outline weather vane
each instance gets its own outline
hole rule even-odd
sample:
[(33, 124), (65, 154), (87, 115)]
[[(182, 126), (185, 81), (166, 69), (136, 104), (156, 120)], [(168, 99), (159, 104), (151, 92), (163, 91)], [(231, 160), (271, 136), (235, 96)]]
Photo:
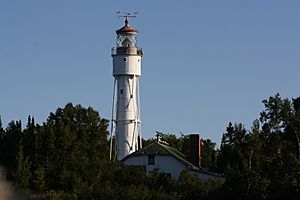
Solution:
[(117, 17), (124, 18), (127, 20), (129, 18), (136, 18), (136, 17), (138, 13), (137, 11), (133, 13), (133, 14), (129, 12), (125, 12), (117, 11)]

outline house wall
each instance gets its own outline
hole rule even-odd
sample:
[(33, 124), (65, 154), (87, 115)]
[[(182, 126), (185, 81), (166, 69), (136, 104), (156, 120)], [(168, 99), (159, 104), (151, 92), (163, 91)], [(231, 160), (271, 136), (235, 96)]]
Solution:
[[(159, 169), (160, 172), (165, 173), (169, 173), (173, 179), (178, 180), (181, 173), (183, 169), (186, 169), (186, 166), (181, 162), (179, 160), (172, 156), (167, 155), (161, 156), (163, 155), (155, 155), (155, 164), (153, 165), (148, 165), (148, 155), (143, 155), (139, 156), (133, 156), (129, 157), (122, 162), (126, 165), (138, 165), (145, 166), (146, 172), (148, 173), (154, 170), (155, 169)], [(213, 180), (215, 179), (224, 182), (225, 180), (224, 178), (204, 173), (190, 169), (189, 172), (192, 176), (196, 176), (200, 178), (200, 179), (204, 181)]]
[(170, 173), (172, 178), (178, 180), (179, 176), (181, 172), (185, 167), (185, 165), (181, 162), (172, 156), (167, 156), (169, 155), (163, 156), (159, 155), (155, 155), (155, 164), (153, 165), (148, 165), (148, 157), (147, 155), (144, 155), (140, 156), (134, 156), (130, 157), (122, 162), (126, 165), (141, 165), (146, 167), (146, 172), (149, 173), (149, 172), (154, 170), (155, 169), (159, 169), (159, 171), (163, 173)]

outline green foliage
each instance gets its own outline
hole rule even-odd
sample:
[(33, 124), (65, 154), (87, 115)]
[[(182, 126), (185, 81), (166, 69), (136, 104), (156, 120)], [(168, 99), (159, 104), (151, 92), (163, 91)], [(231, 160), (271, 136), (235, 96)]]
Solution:
[(201, 166), (206, 169), (210, 171), (216, 171), (217, 158), (216, 143), (213, 142), (209, 139), (205, 139), (207, 140), (202, 139), (201, 142), (202, 142), (201, 155)]
[(6, 129), (2, 134), (1, 140), (0, 143), (0, 164), (7, 169), (7, 175), (9, 179), (13, 179), (13, 172), (15, 171), (17, 164), (17, 160), (14, 158), (17, 158), (18, 148), (21, 141), (22, 135), (23, 135), (20, 121), (11, 121), (8, 125)]
[[(100, 117), (98, 112), (90, 108), (84, 108), (79, 105), (74, 106), (70, 103), (50, 114), (46, 122), (40, 124), (36, 124), (33, 117), (29, 116), (27, 124), (23, 131), (20, 121), (11, 121), (4, 130), (0, 116), (0, 163), (6, 170), (7, 178), (20, 188), (35, 194), (29, 195), (28, 199), (160, 199), (280, 199), (300, 199), (300, 97), (290, 100), (281, 98), (279, 94), (263, 101), (265, 108), (260, 114), (259, 119), (255, 120), (250, 130), (246, 130), (242, 123), (229, 123), (223, 135), (220, 150), (215, 149), (215, 143), (208, 139), (202, 139), (202, 167), (212, 171), (216, 171), (225, 175), (227, 181), (223, 184), (216, 181), (202, 181), (185, 171), (182, 172), (177, 183), (166, 174), (158, 172), (158, 170), (146, 175), (143, 167), (133, 167), (125, 166), (118, 162), (111, 163), (109, 159), (108, 121)], [(179, 137), (171, 134), (159, 133), (161, 139), (184, 154), (189, 155), (189, 135), (183, 135)], [(143, 146), (153, 141), (143, 139)]]
[(226, 182), (224, 186), (224, 193), (228, 199), (292, 199), (292, 197), (300, 197), (300, 187), (299, 175), (300, 169), (299, 162), (300, 146), (299, 133), (300, 119), (298, 114), (298, 110), (299, 97), (292, 102), (287, 99), (282, 99), (278, 93), (275, 96), (263, 101), (266, 109), (260, 113), (260, 121), (255, 120), (251, 131), (246, 131), (242, 124), (235, 124), (229, 123), (227, 130), (223, 135), (220, 152), (218, 158), (218, 170), (226, 175)]
[(181, 135), (178, 139), (176, 135), (172, 134), (165, 133), (159, 132), (157, 132), (157, 134), (160, 139), (161, 140), (165, 142), (170, 146), (175, 148), (179, 151), (185, 155), (189, 155), (189, 136), (187, 135), (181, 134)]
[[(14, 176), (12, 177), (20, 188), (30, 189), (37, 193), (42, 193), (46, 191), (61, 191), (66, 194), (78, 194), (84, 192), (93, 192), (94, 188), (98, 181), (105, 172), (104, 172), (108, 162), (108, 133), (107, 129), (108, 125), (108, 121), (99, 117), (99, 114), (90, 107), (86, 109), (80, 106), (74, 106), (69, 103), (63, 108), (58, 108), (55, 113), (50, 113), (47, 122), (42, 125), (36, 125), (33, 117), (28, 116), (28, 122), (26, 128), (22, 131), (21, 123), (12, 121), (8, 126), (0, 141), (1, 142), (0, 163), (13, 172)], [(16, 160), (11, 158), (17, 158)]]
[(3, 126), (1, 116), (0, 117), (0, 140), (2, 140), (3, 135), (5, 132), (3, 128)]
[(67, 104), (64, 109), (57, 109), (55, 114), (51, 113), (41, 132), (42, 134), (42, 141), (44, 141), (41, 146), (43, 150), (39, 157), (39, 158), (46, 170), (46, 175), (49, 181), (49, 187), (54, 189), (61, 188), (65, 191), (71, 191), (80, 192), (83, 190), (93, 190), (93, 188), (96, 183), (96, 178), (102, 174), (101, 169), (104, 162), (108, 162), (108, 142), (107, 138), (108, 134), (107, 130), (108, 124), (107, 120), (101, 119), (98, 114), (91, 108), (85, 109), (80, 106), (75, 107), (71, 104)]
[(179, 185), (178, 190), (179, 188), (179, 194), (181, 194), (181, 199), (209, 199), (220, 198), (221, 193), (219, 190), (221, 187), (221, 183), (217, 181), (213, 180), (207, 181), (200, 180), (198, 177), (190, 175), (188, 171), (187, 170), (183, 170), (180, 175), (179, 180)]
[(174, 180), (168, 175), (164, 173), (160, 173), (159, 170), (155, 170), (151, 172), (150, 171), (150, 175), (147, 179), (147, 184), (149, 188), (155, 191), (158, 190), (166, 191), (170, 193), (175, 190), (176, 190), (176, 184)]
[(41, 166), (39, 167), (34, 171), (34, 175), (33, 180), (32, 179), (34, 185), (33, 185), (35, 192), (39, 193), (43, 193), (47, 189), (46, 184), (46, 176), (44, 167)]
[(15, 174), (15, 178), (18, 186), (19, 187), (23, 189), (27, 189), (29, 186), (30, 181), (31, 177), (31, 171), (30, 167), (31, 163), (29, 161), (28, 157), (25, 157), (23, 153), (23, 147), (21, 144), (19, 147), (17, 158), (17, 166)]

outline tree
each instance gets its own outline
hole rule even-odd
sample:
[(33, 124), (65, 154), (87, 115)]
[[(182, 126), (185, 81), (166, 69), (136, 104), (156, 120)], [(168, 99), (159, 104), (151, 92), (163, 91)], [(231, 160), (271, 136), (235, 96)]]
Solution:
[(23, 134), (22, 131), (21, 125), (21, 121), (11, 121), (8, 125), (6, 129), (3, 133), (0, 145), (0, 164), (4, 166), (7, 170), (7, 175), (8, 179), (13, 179), (13, 171), (15, 171), (17, 163), (15, 158), (17, 157), (17, 151)]
[(23, 147), (21, 143), (18, 149), (17, 162), (17, 166), (15, 174), (15, 178), (18, 186), (23, 189), (28, 189), (29, 187), (31, 177), (31, 173), (30, 164), (28, 157), (24, 156), (23, 151)]
[(34, 117), (28, 116), (28, 119), (26, 127), (23, 131), (22, 141), (24, 152), (24, 154), (29, 155), (30, 155), (30, 161), (32, 164), (32, 170), (34, 171), (38, 168), (39, 164), (38, 156), (39, 152), (39, 147), (41, 144), (41, 139), (39, 134), (38, 133), (39, 125), (35, 124), (35, 122)]
[(270, 192), (274, 198), (280, 199), (287, 197), (282, 194), (299, 194), (299, 190), (289, 186), (291, 185), (296, 185), (299, 189), (299, 173), (295, 173), (296, 171), (300, 172), (299, 161), (299, 130), (300, 122), (298, 113), (299, 97), (292, 102), (288, 99), (282, 99), (278, 93), (275, 96), (263, 101), (266, 109), (261, 114), (260, 120), (262, 124), (262, 130), (264, 142), (263, 141), (264, 147), (262, 165), (261, 169), (263, 174), (270, 180)]
[(46, 181), (46, 176), (44, 167), (40, 166), (34, 171), (33, 178), (34, 191), (37, 193), (41, 193), (45, 192), (47, 188)]
[(293, 110), (291, 122), (291, 126), (295, 135), (297, 143), (298, 154), (298, 158), (300, 161), (300, 97), (293, 99)]
[(262, 129), (265, 139), (273, 148), (269, 150), (276, 151), (272, 153), (284, 151), (290, 151), (295, 154), (298, 154), (298, 148), (296, 148), (298, 144), (297, 139), (297, 124), (295, 116), (296, 111), (293, 108), (291, 101), (288, 99), (282, 99), (278, 93), (274, 97), (270, 97), (263, 101), (265, 108), (265, 110), (260, 113), (260, 120), (262, 124)]
[(247, 153), (245, 152), (247, 145), (247, 132), (243, 124), (239, 123), (240, 124), (234, 124), (234, 125), (230, 122), (227, 128), (226, 129), (227, 132), (223, 134), (220, 151), (218, 159), (218, 171), (222, 173), (224, 173), (226, 169), (232, 168), (236, 168), (242, 170), (248, 167), (245, 158)]
[(221, 198), (220, 194), (221, 194), (220, 190), (222, 186), (220, 185), (223, 185), (219, 182), (214, 180), (205, 181), (205, 182), (199, 179), (198, 177), (190, 175), (188, 171), (187, 170), (183, 170), (180, 175), (178, 185), (178, 190), (181, 197), (181, 199), (215, 199), (213, 198), (219, 199)]
[(215, 143), (209, 139), (204, 140), (203, 138), (201, 141), (202, 142), (201, 157), (201, 167), (202, 167), (211, 171), (215, 171), (216, 170), (217, 152), (215, 148), (216, 147), (216, 143)]
[(40, 165), (45, 169), (45, 174), (47, 182), (46, 186), (50, 189), (59, 189), (68, 192), (74, 192), (78, 194), (84, 192), (92, 192), (97, 181), (104, 173), (102, 170), (108, 161), (108, 134), (107, 130), (108, 126), (108, 121), (100, 118), (99, 114), (90, 107), (86, 109), (79, 105), (74, 106), (70, 103), (63, 108), (58, 108), (55, 113), (51, 113), (46, 123), (38, 129), (38, 137), (41, 138), (42, 143), (38, 148)]
[(0, 142), (2, 138), (4, 133), (6, 132), (4, 131), (1, 117), (0, 115)]
[(223, 136), (220, 150), (218, 158), (218, 169), (226, 174), (226, 181), (224, 188), (226, 198), (233, 199), (280, 199), (293, 197), (291, 195), (299, 196), (299, 173), (300, 169), (299, 164), (299, 160), (295, 158), (299, 155), (297, 145), (298, 122), (297, 119), (297, 103), (294, 99), (292, 103), (289, 99), (282, 99), (278, 93), (275, 96), (263, 101), (265, 108), (260, 114), (260, 120), (255, 120), (251, 130), (247, 131), (242, 124), (235, 124), (229, 123)]

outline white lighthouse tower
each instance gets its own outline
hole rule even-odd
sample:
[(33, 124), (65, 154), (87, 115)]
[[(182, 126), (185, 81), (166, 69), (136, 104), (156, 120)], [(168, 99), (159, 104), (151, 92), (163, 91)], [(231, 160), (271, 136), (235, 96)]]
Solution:
[[(130, 26), (128, 20), (129, 17), (135, 17), (127, 13), (125, 16), (125, 25), (116, 31), (117, 36), (116, 43), (116, 47), (112, 48), (113, 68), (114, 83), (113, 102), (111, 126), (110, 158), (120, 160), (131, 153), (141, 148), (141, 129), (139, 87), (139, 82), (141, 74), (141, 59), (143, 54), (141, 49), (137, 47), (137, 37), (138, 31)], [(113, 145), (113, 139), (115, 142)], [(116, 153), (112, 155), (114, 151)]]

